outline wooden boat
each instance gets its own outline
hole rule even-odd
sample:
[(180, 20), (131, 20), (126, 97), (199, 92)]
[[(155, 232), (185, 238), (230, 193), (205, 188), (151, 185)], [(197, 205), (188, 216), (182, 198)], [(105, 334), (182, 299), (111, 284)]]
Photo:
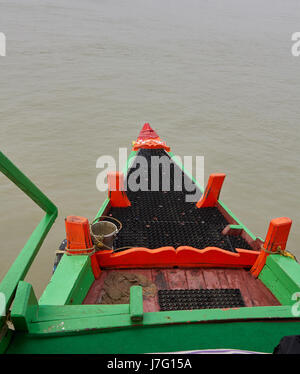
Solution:
[[(80, 217), (66, 217), (67, 239), (60, 248), (56, 270), (38, 302), (31, 284), (23, 279), (57, 215), (57, 208), (34, 184), (1, 153), (0, 158), (1, 171), (39, 205), (46, 213), (0, 285), (3, 309), (1, 320), (0, 347), (2, 353), (150, 353), (188, 351), (208, 349), (232, 349), (271, 353), (282, 337), (299, 333), (300, 325), (298, 306), (300, 283), (300, 267), (295, 258), (285, 249), (292, 221), (284, 216), (271, 221), (265, 240), (256, 237), (226, 206), (219, 198), (225, 174), (212, 174), (204, 191), (194, 178), (189, 175), (183, 190), (179, 190), (175, 178), (168, 178), (171, 182), (169, 191), (163, 188), (164, 173), (162, 169), (159, 175), (159, 184), (156, 191), (135, 191), (129, 186), (125, 190), (124, 185), (139, 168), (138, 155), (149, 161), (152, 156), (163, 156), (173, 175), (178, 175), (183, 179), (187, 174), (168, 146), (146, 123), (133, 147), (124, 173), (112, 173), (108, 175), (109, 194), (93, 221), (121, 222), (122, 227), (111, 247), (104, 243), (104, 236), (98, 237), (91, 232), (87, 219)], [(136, 179), (150, 185), (152, 176), (150, 167)], [(197, 202), (186, 202), (186, 196), (192, 192), (198, 196)]]

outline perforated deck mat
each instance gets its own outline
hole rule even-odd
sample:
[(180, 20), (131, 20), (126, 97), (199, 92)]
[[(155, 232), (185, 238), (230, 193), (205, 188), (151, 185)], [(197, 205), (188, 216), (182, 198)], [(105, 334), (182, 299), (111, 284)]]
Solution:
[(158, 299), (161, 312), (162, 311), (180, 310), (203, 309), (243, 307), (246, 305), (245, 304), (239, 289), (185, 289), (181, 290), (158, 290)]
[[(228, 224), (225, 218), (217, 208), (196, 208), (196, 202), (201, 198), (201, 192), (192, 180), (188, 178), (163, 149), (139, 149), (137, 156), (144, 156), (147, 161), (147, 166), (151, 166), (150, 156), (164, 156), (162, 164), (156, 169), (139, 164), (136, 158), (128, 172), (127, 179), (127, 194), (132, 207), (124, 208), (111, 208), (108, 214), (120, 220), (124, 226), (114, 243), (115, 248), (127, 246), (144, 247), (152, 249), (167, 246), (179, 247), (185, 245), (201, 249), (210, 246), (215, 246), (235, 253), (235, 248), (251, 249), (247, 242), (239, 236), (222, 235), (222, 231)], [(137, 183), (148, 187), (148, 191), (133, 191), (131, 183), (133, 179)], [(185, 201), (194, 194), (194, 202)], [(156, 187), (156, 191), (151, 190), (151, 183)], [(170, 178), (168, 172), (168, 164), (170, 168)]]

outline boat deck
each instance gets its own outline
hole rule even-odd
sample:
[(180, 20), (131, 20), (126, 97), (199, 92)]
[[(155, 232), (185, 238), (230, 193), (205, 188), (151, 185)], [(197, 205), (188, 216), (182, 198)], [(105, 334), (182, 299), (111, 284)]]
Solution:
[[(145, 286), (143, 300), (144, 312), (152, 312), (159, 311), (158, 294), (158, 290), (189, 289), (214, 289), (225, 288), (240, 289), (241, 294), (246, 307), (261, 306), (270, 306), (281, 305), (274, 296), (263, 284), (259, 279), (253, 278), (251, 274), (246, 269), (210, 268), (194, 268), (192, 269), (133, 269), (111, 270), (103, 270), (98, 280), (94, 281), (83, 303), (84, 304), (107, 304), (107, 291), (112, 294), (116, 293), (120, 295), (121, 285), (120, 276), (131, 277), (132, 285), (134, 285), (136, 275), (143, 280)], [(113, 301), (108, 303), (127, 303), (126, 298)], [(112, 281), (118, 278), (118, 283)], [(128, 290), (125, 290), (125, 294), (128, 294)]]
[[(127, 196), (131, 204), (127, 207), (109, 206), (104, 214), (106, 220), (111, 217), (120, 221), (123, 227), (118, 234), (114, 243), (115, 252), (123, 252), (123, 261), (128, 261), (126, 269), (119, 269), (118, 256), (103, 253), (99, 250), (98, 259), (99, 266), (108, 269), (113, 267), (117, 270), (103, 270), (98, 280), (93, 283), (83, 303), (88, 304), (129, 304), (130, 286), (139, 285), (143, 287), (144, 312), (154, 312), (160, 310), (158, 290), (239, 289), (243, 300), (240, 304), (248, 307), (281, 305), (260, 280), (254, 278), (245, 268), (254, 264), (249, 262), (246, 267), (232, 268), (231, 261), (236, 253), (240, 257), (239, 249), (250, 252), (254, 251), (254, 240), (241, 229), (234, 233), (226, 232), (226, 228), (231, 224), (238, 223), (218, 205), (198, 208), (196, 203), (203, 194), (193, 180), (186, 176), (184, 172), (164, 149), (140, 149), (128, 171), (126, 179)], [(175, 257), (174, 252), (179, 248), (176, 254), (180, 258), (180, 247), (190, 247), (191, 262), (196, 261), (201, 264), (211, 261), (202, 259), (208, 252), (200, 250), (213, 247), (217, 249), (214, 255), (221, 258), (219, 265), (224, 267), (198, 267), (188, 268), (189, 265), (171, 265)], [(142, 250), (162, 249), (163, 254), (166, 246), (175, 249), (167, 259), (168, 264), (164, 265), (161, 258), (154, 262), (149, 253)], [(182, 292), (173, 297), (181, 304), (175, 308), (190, 308), (190, 299), (185, 304), (180, 296), (186, 293)], [(136, 263), (131, 252), (126, 253), (125, 247), (135, 248)], [(186, 292), (190, 294), (213, 294), (213, 292)], [(205, 304), (196, 304), (207, 308), (209, 299), (206, 295)], [(195, 258), (195, 254), (203, 256), (201, 260)], [(153, 251), (152, 258), (160, 252)], [(159, 263), (162, 268), (153, 268)], [(217, 303), (213, 307), (224, 307)], [(141, 258), (146, 261), (141, 265)], [(214, 294), (224, 293), (220, 291)], [(194, 295), (198, 299), (202, 298)]]
[[(131, 203), (129, 208), (111, 207), (106, 215), (116, 218), (122, 222), (123, 226), (115, 241), (115, 248), (122, 248), (126, 246), (141, 247), (152, 249), (168, 246), (176, 248), (183, 246), (189, 246), (201, 249), (208, 247), (217, 247), (232, 252), (236, 252), (236, 248), (253, 249), (241, 235), (223, 235), (222, 231), (230, 223), (217, 207), (208, 207), (199, 209), (195, 206), (202, 194), (200, 190), (194, 182), (188, 178), (163, 149), (140, 149), (137, 155), (147, 160), (147, 164), (141, 170), (144, 190), (132, 191), (132, 177), (140, 167), (139, 161), (134, 161), (127, 174), (127, 195)], [(160, 159), (161, 164), (157, 167), (152, 165), (151, 157)], [(193, 196), (193, 201), (188, 200)]]

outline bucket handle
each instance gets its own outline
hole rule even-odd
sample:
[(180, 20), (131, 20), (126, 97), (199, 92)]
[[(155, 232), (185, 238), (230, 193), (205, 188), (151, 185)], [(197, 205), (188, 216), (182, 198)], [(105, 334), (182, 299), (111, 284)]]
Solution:
[(102, 218), (106, 218), (111, 219), (118, 223), (119, 224), (119, 228), (117, 228), (117, 232), (115, 233), (119, 233), (121, 230), (123, 226), (121, 222), (117, 219), (111, 216), (102, 216), (98, 217), (95, 219), (94, 220), (92, 223), (92, 225), (97, 222)]

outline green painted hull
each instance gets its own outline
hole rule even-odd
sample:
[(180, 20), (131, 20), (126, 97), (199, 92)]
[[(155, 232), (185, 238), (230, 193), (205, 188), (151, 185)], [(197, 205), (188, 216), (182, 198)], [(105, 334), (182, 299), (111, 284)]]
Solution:
[(300, 334), (300, 323), (291, 321), (283, 323), (279, 322), (272, 322), (252, 321), (250, 322), (238, 322), (172, 325), (165, 326), (139, 327), (103, 332), (46, 338), (30, 338), (25, 334), (17, 333), (6, 353), (31, 353), (40, 354), (45, 353), (58, 354), (65, 353), (70, 354), (74, 353), (93, 354), (111, 354), (172, 352), (190, 350), (227, 348), (272, 353), (282, 336)]

